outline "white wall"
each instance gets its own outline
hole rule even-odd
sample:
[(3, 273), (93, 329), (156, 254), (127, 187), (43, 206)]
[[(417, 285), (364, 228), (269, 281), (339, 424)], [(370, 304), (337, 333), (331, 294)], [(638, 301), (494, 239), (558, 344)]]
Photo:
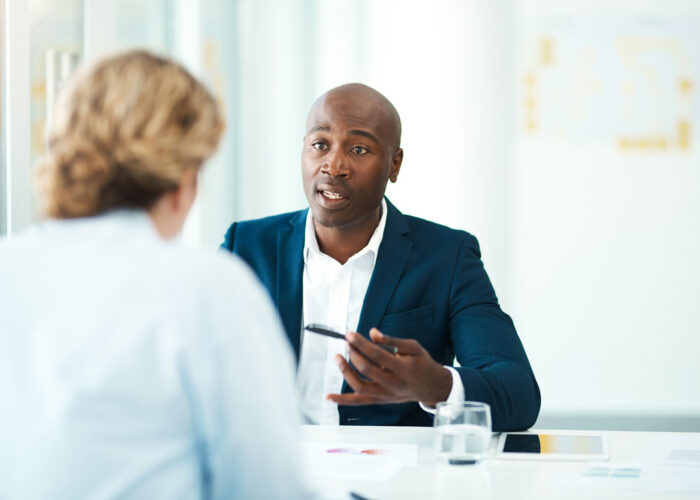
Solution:
[[(700, 3), (666, 1), (661, 5), (617, 0), (589, 9), (584, 2), (521, 2), (518, 77), (519, 92), (517, 138), (514, 176), (513, 229), (509, 301), (541, 384), (544, 414), (613, 414), (669, 416), (693, 415), (700, 427), (700, 324), (696, 315), (700, 301), (700, 195), (700, 133), (700, 101), (697, 88), (700, 83)], [(536, 74), (537, 85), (549, 87), (548, 96), (535, 91), (537, 132), (526, 132), (527, 74)], [(549, 37), (556, 44), (554, 67), (546, 68), (532, 58), (542, 37)], [(666, 147), (654, 147), (649, 140), (643, 147), (621, 148), (620, 140), (665, 136)], [(676, 124), (683, 119), (694, 123), (690, 147), (680, 148)], [(695, 90), (684, 98), (677, 83), (686, 77), (694, 82)], [(626, 56), (629, 44), (634, 47), (634, 57)]]

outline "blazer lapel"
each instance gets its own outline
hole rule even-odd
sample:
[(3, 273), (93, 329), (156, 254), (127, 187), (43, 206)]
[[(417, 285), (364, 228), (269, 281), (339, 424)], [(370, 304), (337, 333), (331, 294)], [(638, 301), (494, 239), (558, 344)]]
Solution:
[(385, 230), (378, 253), (373, 274), (365, 296), (358, 326), (358, 332), (368, 337), (370, 328), (377, 327), (384, 314), (394, 291), (400, 279), (409, 257), (413, 244), (411, 240), (405, 236), (410, 231), (403, 215), (387, 200), (387, 218)]
[(292, 345), (297, 361), (299, 357), (303, 300), (302, 281), (303, 265), (303, 252), (305, 232), (305, 225), (307, 209), (296, 214), (289, 222), (289, 226), (281, 229), (278, 234), (277, 263), (277, 279), (276, 302), (279, 313), (286, 332)]
[[(357, 331), (368, 338), (370, 329), (378, 326), (407, 263), (413, 244), (411, 240), (405, 236), (409, 231), (408, 226), (403, 215), (387, 200), (387, 219), (384, 234), (379, 249), (373, 273), (365, 296), (357, 330)], [(354, 409), (350, 407), (339, 407), (341, 422), (345, 421), (349, 415), (361, 410)], [(342, 386), (341, 393), (348, 393), (352, 390), (344, 379)]]

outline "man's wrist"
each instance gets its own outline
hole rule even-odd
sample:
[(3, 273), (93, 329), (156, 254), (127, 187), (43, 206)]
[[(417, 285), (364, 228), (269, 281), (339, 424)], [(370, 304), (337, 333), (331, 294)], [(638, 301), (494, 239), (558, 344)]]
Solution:
[(453, 381), (451, 372), (445, 367), (441, 365), (438, 365), (439, 369), (436, 373), (435, 380), (430, 395), (425, 399), (420, 401), (424, 406), (435, 407), (438, 402), (445, 401), (451, 393)]

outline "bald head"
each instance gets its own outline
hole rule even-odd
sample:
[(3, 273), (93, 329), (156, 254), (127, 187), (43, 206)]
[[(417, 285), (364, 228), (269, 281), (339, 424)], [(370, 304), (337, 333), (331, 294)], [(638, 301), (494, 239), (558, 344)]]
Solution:
[(305, 191), (317, 229), (317, 238), (320, 225), (330, 231), (341, 231), (344, 235), (343, 241), (354, 241), (348, 235), (355, 235), (359, 248), (351, 245), (352, 255), (366, 244), (379, 221), (381, 213), (381, 205), (388, 181), (396, 182), (403, 161), (403, 151), (400, 147), (401, 125), (398, 113), (394, 107), (382, 94), (367, 86), (359, 84), (347, 84), (330, 90), (317, 99), (309, 111), (302, 153), (302, 173)]
[(400, 148), (401, 132), (401, 122), (398, 112), (391, 102), (383, 95), (374, 89), (366, 85), (358, 83), (350, 83), (333, 88), (322, 95), (315, 101), (310, 110), (307, 119), (307, 133), (310, 129), (319, 110), (325, 107), (331, 107), (341, 113), (352, 118), (360, 124), (372, 125), (382, 132), (383, 140), (388, 142), (389, 149), (393, 152)]

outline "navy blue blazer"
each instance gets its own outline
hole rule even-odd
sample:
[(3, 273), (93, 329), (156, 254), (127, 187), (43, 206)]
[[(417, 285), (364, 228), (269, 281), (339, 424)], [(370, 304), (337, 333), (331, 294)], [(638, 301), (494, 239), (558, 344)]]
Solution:
[[(493, 288), (482, 264), (478, 242), (471, 234), (402, 214), (387, 200), (388, 211), (385, 231), (378, 253), (374, 271), (364, 300), (357, 331), (366, 336), (372, 326), (391, 336), (416, 339), (440, 364), (452, 365), (455, 356), (461, 366), (457, 368), (463, 383), (467, 400), (487, 402), (491, 407), (494, 431), (525, 429), (533, 425), (538, 415), (541, 399), (538, 385), (512, 321), (500, 308)], [(257, 220), (233, 223), (228, 230), (222, 248), (235, 253), (247, 262), (267, 289), (276, 306), (289, 339), (298, 358), (301, 332), (303, 253), (307, 209)], [(340, 424), (432, 426), (433, 417), (415, 403), (339, 407)], [(343, 393), (352, 389), (344, 384)]]

